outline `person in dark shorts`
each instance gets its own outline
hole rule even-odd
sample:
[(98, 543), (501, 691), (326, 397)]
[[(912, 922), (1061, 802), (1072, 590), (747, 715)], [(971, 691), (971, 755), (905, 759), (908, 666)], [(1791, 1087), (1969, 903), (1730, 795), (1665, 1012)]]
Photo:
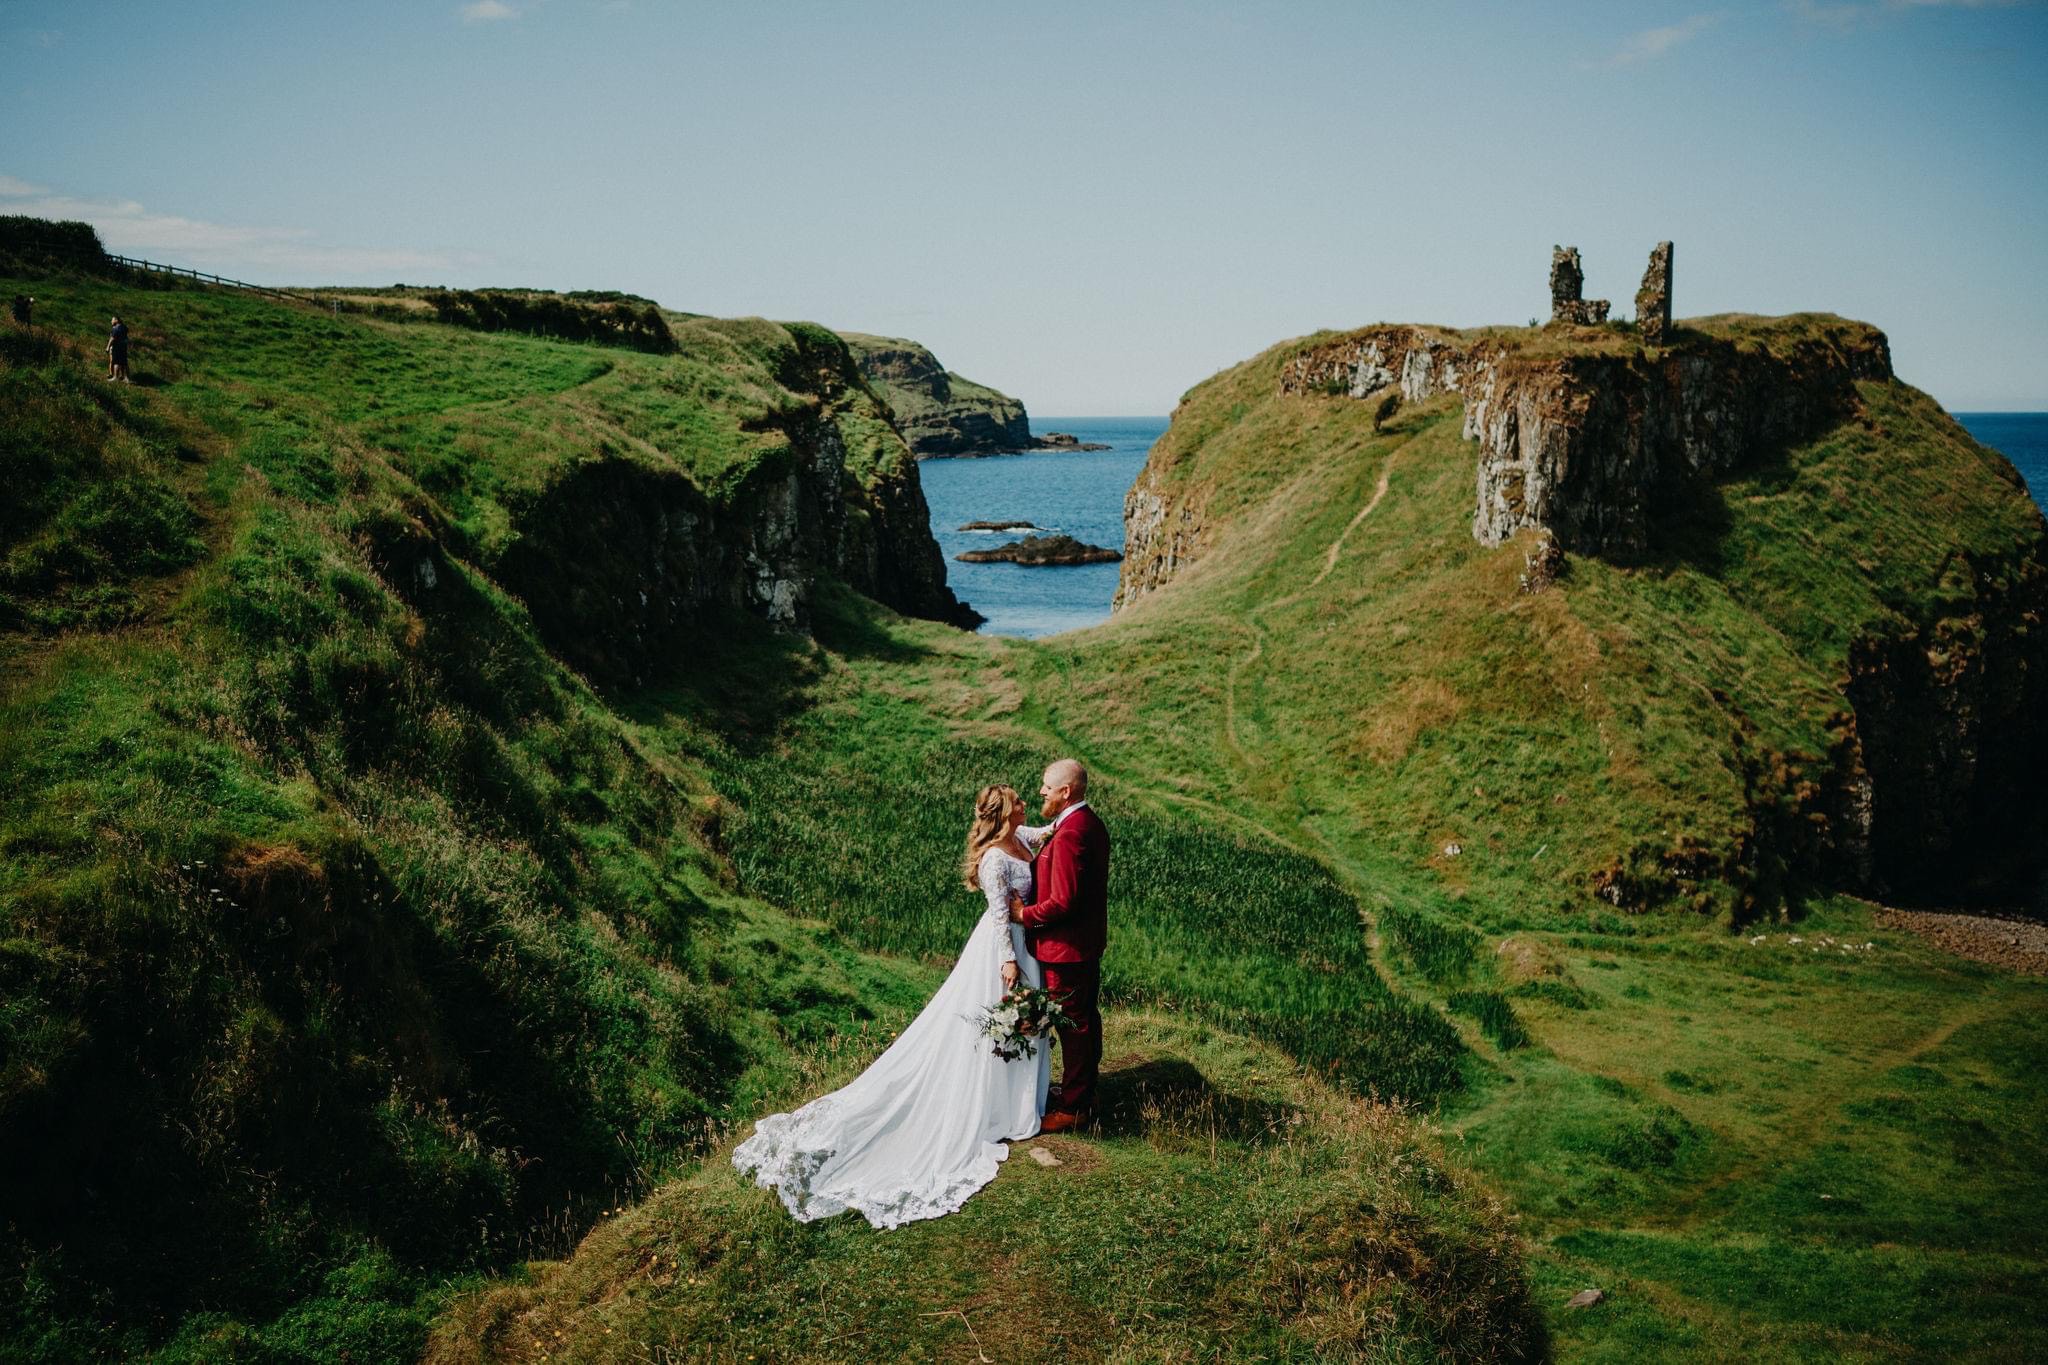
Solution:
[(32, 296), (17, 294), (12, 298), (11, 309), (13, 321), (25, 330), (32, 327), (32, 311), (34, 300)]
[(128, 358), (129, 336), (128, 329), (117, 315), (111, 319), (111, 329), (107, 347), (110, 363), (108, 379), (124, 383), (131, 382), (128, 372)]

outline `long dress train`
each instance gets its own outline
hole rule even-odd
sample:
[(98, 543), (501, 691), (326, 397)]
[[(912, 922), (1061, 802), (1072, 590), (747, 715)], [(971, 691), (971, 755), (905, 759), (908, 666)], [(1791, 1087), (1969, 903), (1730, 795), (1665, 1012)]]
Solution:
[(1003, 1061), (980, 1029), (983, 1012), (1002, 997), (1001, 966), (1014, 959), (1024, 980), (1035, 987), (1043, 981), (1038, 964), (1025, 949), (1023, 929), (1010, 922), (1007, 899), (1011, 891), (1030, 899), (1031, 867), (999, 848), (990, 848), (978, 866), (987, 904), (952, 971), (927, 1006), (884, 1053), (852, 1082), (789, 1113), (766, 1116), (732, 1154), (735, 1166), (778, 1194), (791, 1215), (805, 1222), (855, 1209), (879, 1229), (951, 1213), (994, 1177), (1009, 1151), (1003, 1142), (1036, 1134), (1045, 1107), (1050, 1071), (1049, 1040), (1039, 1043), (1036, 1056)]

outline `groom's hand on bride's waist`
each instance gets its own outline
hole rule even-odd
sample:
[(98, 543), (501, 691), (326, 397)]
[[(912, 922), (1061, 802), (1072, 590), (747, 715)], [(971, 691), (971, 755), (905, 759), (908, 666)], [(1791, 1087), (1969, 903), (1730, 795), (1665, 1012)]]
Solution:
[(1019, 914), (1025, 909), (1027, 904), (1022, 897), (1013, 892), (1009, 896), (1010, 910), (1013, 916)]

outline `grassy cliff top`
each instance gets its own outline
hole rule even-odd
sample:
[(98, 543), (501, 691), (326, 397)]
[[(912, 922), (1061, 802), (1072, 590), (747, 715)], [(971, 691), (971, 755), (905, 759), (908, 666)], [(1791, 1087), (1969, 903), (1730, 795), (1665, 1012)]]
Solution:
[[(1090, 1138), (1054, 1137), (1016, 1143), (1000, 1176), (956, 1214), (878, 1234), (854, 1216), (801, 1225), (729, 1165), (734, 1132), (690, 1175), (596, 1229), (571, 1258), (542, 1264), (457, 1304), (440, 1324), (425, 1359), (443, 1365), (552, 1356), (623, 1362), (655, 1349), (710, 1356), (862, 1361), (975, 1357), (1024, 1362), (1087, 1359), (1453, 1358), (1478, 1361), (1540, 1359), (1543, 1335), (1520, 1278), (1520, 1259), (1506, 1211), (1459, 1178), (1435, 1140), (1397, 1111), (1358, 1100), (1317, 1080), (1280, 1052), (1167, 1014), (1113, 1010), (1105, 1023), (1115, 1049), (1105, 1071), (1102, 1130)], [(851, 1079), (882, 1039), (819, 1058), (787, 1104)]]
[(1499, 358), (1528, 361), (1652, 358), (1673, 352), (1727, 346), (1757, 350), (1777, 357), (1791, 357), (1818, 345), (1844, 353), (1881, 353), (1888, 347), (1884, 334), (1874, 326), (1828, 313), (1809, 312), (1784, 315), (1729, 313), (1674, 320), (1672, 333), (1666, 343), (1648, 346), (1631, 323), (1580, 325), (1557, 323), (1528, 326), (1444, 327), (1430, 324), (1380, 323), (1347, 330), (1324, 330), (1275, 345), (1227, 374), (1279, 353), (1284, 358), (1391, 333), (1408, 334), (1463, 350), (1482, 348)]
[(916, 445), (916, 431), (947, 423), (950, 415), (966, 412), (988, 413), (997, 423), (1023, 429), (1023, 404), (1008, 395), (945, 369), (929, 349), (914, 341), (843, 331), (841, 335), (868, 375), (885, 394), (900, 423)]
[[(1153, 453), (1145, 480), (1199, 512), (1199, 561), (1095, 637), (1107, 673), (1143, 668), (1153, 690), (1185, 705), (1174, 725), (1214, 724), (1216, 758), (1190, 788), (1226, 800), (1242, 752), (1269, 752), (1314, 767), (1299, 798), (1401, 855), (1439, 891), (1523, 909), (1499, 922), (1522, 923), (1535, 904), (1574, 905), (1609, 858), (1647, 862), (1753, 847), (1756, 784), (1831, 761), (1851, 643), (1959, 613), (2034, 570), (2048, 531), (2006, 459), (1978, 445), (1925, 395), (1896, 380), (1858, 382), (1858, 410), (1827, 431), (1708, 486), (1658, 520), (1649, 562), (1629, 569), (1578, 556), (1556, 593), (1521, 592), (1522, 550), (1481, 547), (1470, 534), (1475, 446), (1461, 437), (1462, 406), (1454, 394), (1406, 409), (1377, 431), (1370, 402), (1282, 391), (1281, 372), (1293, 357), (1356, 334), (1323, 334), (1284, 343), (1191, 389)], [(1775, 319), (1731, 316), (1697, 320), (1709, 343), (1783, 348), (1875, 345), (1882, 333), (1826, 314)], [(1571, 355), (1631, 352), (1619, 332), (1580, 348), (1564, 328), (1480, 334)], [(1706, 899), (1726, 911), (1749, 895), (1732, 860), (1733, 884), (1710, 877)], [(1139, 727), (1101, 734), (1116, 749), (1143, 752), (1156, 741)], [(1219, 691), (1214, 660), (1247, 656), (1255, 662)]]
[[(68, 276), (0, 279), (0, 288), (34, 294), (39, 325), (90, 352), (103, 341), (106, 319), (117, 312), (129, 324), (138, 381), (200, 414), (221, 436), (244, 444), (254, 467), (265, 470), (271, 452), (311, 442), (375, 449), (442, 503), (457, 525), (489, 548), (503, 547), (515, 510), (541, 495), (568, 467), (595, 454), (682, 473), (715, 499), (744, 486), (755, 470), (773, 469), (788, 449), (785, 419), (827, 403), (851, 410), (863, 435), (848, 461), (862, 477), (899, 467), (908, 455), (851, 364), (834, 361), (831, 334), (803, 324), (665, 314), (676, 349), (668, 354), (343, 312), (338, 315), (261, 296), (156, 280)], [(393, 296), (413, 298), (428, 291), (397, 290)]]

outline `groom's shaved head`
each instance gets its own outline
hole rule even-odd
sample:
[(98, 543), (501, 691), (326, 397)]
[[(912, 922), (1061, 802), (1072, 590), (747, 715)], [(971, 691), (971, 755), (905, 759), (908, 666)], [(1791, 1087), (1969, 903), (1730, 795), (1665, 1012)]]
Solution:
[(1072, 759), (1061, 759), (1050, 765), (1045, 771), (1040, 795), (1042, 799), (1041, 815), (1049, 819), (1054, 817), (1067, 806), (1085, 798), (1087, 786), (1087, 771), (1081, 763)]
[(1048, 787), (1069, 786), (1072, 790), (1073, 798), (1077, 800), (1085, 796), (1088, 780), (1087, 769), (1076, 759), (1061, 759), (1050, 765), (1043, 776)]

